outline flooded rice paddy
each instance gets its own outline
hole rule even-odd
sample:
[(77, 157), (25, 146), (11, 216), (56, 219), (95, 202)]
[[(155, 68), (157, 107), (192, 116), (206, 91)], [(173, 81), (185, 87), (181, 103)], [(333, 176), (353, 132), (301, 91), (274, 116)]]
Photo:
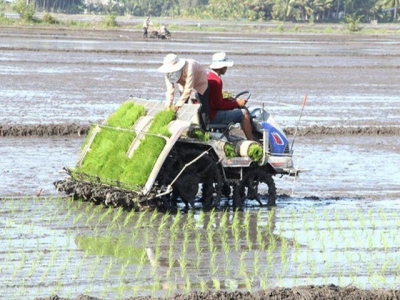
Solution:
[[(51, 182), (63, 178), (62, 168), (75, 165), (84, 136), (72, 135), (1, 137), (0, 186), (0, 285), (3, 298), (14, 299), (45, 297), (55, 294), (73, 299), (82, 293), (105, 299), (125, 298), (135, 296), (165, 296), (193, 291), (255, 291), (270, 288), (333, 284), (343, 287), (351, 285), (363, 289), (399, 289), (399, 242), (400, 178), (397, 165), (400, 158), (399, 120), (400, 90), (399, 35), (364, 36), (360, 35), (275, 34), (175, 32), (171, 41), (141, 40), (139, 30), (79, 31), (21, 28), (2, 28), (0, 35), (0, 121), (1, 128), (25, 125), (74, 123), (83, 126), (102, 120), (131, 95), (162, 100), (164, 94), (163, 77), (156, 71), (166, 53), (175, 52), (184, 57), (192, 57), (207, 66), (214, 51), (226, 51), (235, 64), (224, 77), (224, 89), (236, 91), (252, 90), (251, 104), (263, 103), (284, 128), (296, 128), (303, 98), (308, 93), (308, 100), (300, 124), (301, 134), (295, 140), (296, 167), (307, 170), (297, 178), (275, 178), (278, 196), (276, 209), (269, 209), (250, 202), (244, 212), (223, 211), (205, 212), (198, 210), (170, 215), (152, 212), (128, 212), (59, 198)], [(343, 134), (340, 129), (356, 128), (352, 134)], [(363, 127), (382, 130), (363, 131)]]

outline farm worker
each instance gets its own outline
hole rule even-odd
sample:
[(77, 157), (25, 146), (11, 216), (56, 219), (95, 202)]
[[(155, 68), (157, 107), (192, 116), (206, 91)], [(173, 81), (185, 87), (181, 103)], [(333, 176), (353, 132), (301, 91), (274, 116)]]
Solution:
[(148, 29), (150, 25), (154, 25), (153, 24), (150, 20), (150, 18), (151, 17), (147, 16), (143, 23), (143, 38), (147, 38), (148, 34)]
[(244, 108), (247, 102), (245, 99), (236, 99), (232, 97), (224, 98), (223, 95), (223, 85), (221, 76), (225, 74), (228, 67), (233, 67), (234, 62), (229, 60), (225, 52), (218, 52), (213, 55), (211, 65), (208, 67), (212, 70), (207, 74), (209, 89), (209, 101), (210, 123), (213, 124), (220, 124), (241, 123), (242, 128), (247, 139), (249, 140), (253, 140), (250, 118), (248, 110)]
[[(209, 114), (208, 109), (208, 88), (207, 71), (200, 63), (192, 59), (186, 59), (180, 58), (175, 54), (169, 54), (165, 56), (162, 66), (157, 69), (161, 72), (165, 74), (165, 82), (167, 90), (166, 93), (166, 108), (169, 109), (173, 108), (176, 112), (184, 103), (188, 101), (193, 90), (196, 91), (196, 95), (200, 101), (201, 105), (201, 125), (204, 130), (209, 121), (207, 119)], [(180, 96), (176, 103), (173, 104), (175, 92), (175, 84), (177, 84), (180, 92)]]

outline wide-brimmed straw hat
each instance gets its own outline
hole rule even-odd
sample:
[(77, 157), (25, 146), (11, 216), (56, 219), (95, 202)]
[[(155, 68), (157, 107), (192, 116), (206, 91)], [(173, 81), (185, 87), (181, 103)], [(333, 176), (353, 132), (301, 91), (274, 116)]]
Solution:
[(158, 68), (159, 71), (163, 73), (170, 73), (178, 71), (183, 68), (184, 65), (186, 61), (184, 60), (186, 59), (181, 59), (175, 54), (169, 54), (165, 56), (162, 66)]
[(227, 56), (226, 53), (222, 52), (218, 52), (213, 55), (212, 62), (209, 67), (211, 69), (220, 69), (226, 67), (232, 67), (234, 63), (233, 61), (229, 61)]

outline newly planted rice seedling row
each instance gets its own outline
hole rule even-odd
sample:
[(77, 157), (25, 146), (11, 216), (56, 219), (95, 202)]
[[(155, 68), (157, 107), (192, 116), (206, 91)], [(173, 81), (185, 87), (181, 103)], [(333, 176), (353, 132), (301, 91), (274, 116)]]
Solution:
[(34, 295), (39, 296), (55, 294), (72, 297), (84, 292), (103, 298), (113, 298), (145, 295), (162, 296), (194, 290), (242, 289), (253, 290), (281, 285), (316, 284), (332, 283), (341, 285), (352, 284), (364, 288), (397, 286), (399, 280), (400, 265), (397, 261), (397, 250), (400, 245), (400, 240), (397, 236), (400, 223), (397, 219), (398, 211), (364, 209), (358, 208), (354, 211), (343, 208), (304, 208), (298, 211), (287, 208), (242, 212), (196, 211), (185, 214), (164, 214), (157, 212), (138, 212), (109, 208), (55, 198), (31, 199), (1, 199), (1, 244), (0, 255), (2, 275), (0, 285), (5, 287), (4, 297), (15, 298)]

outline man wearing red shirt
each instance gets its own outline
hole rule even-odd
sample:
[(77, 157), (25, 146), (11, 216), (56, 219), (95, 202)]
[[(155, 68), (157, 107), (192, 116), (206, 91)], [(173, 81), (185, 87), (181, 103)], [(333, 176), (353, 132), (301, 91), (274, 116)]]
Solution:
[(225, 53), (224, 52), (214, 53), (212, 62), (209, 67), (211, 70), (207, 75), (209, 90), (209, 100), (210, 122), (212, 124), (220, 124), (241, 123), (242, 128), (247, 139), (253, 141), (253, 137), (251, 128), (250, 117), (247, 109), (242, 109), (248, 101), (244, 99), (236, 99), (231, 97), (227, 98), (223, 98), (223, 86), (221, 76), (225, 74), (227, 70), (227, 68), (233, 66), (233, 61), (229, 61)]

